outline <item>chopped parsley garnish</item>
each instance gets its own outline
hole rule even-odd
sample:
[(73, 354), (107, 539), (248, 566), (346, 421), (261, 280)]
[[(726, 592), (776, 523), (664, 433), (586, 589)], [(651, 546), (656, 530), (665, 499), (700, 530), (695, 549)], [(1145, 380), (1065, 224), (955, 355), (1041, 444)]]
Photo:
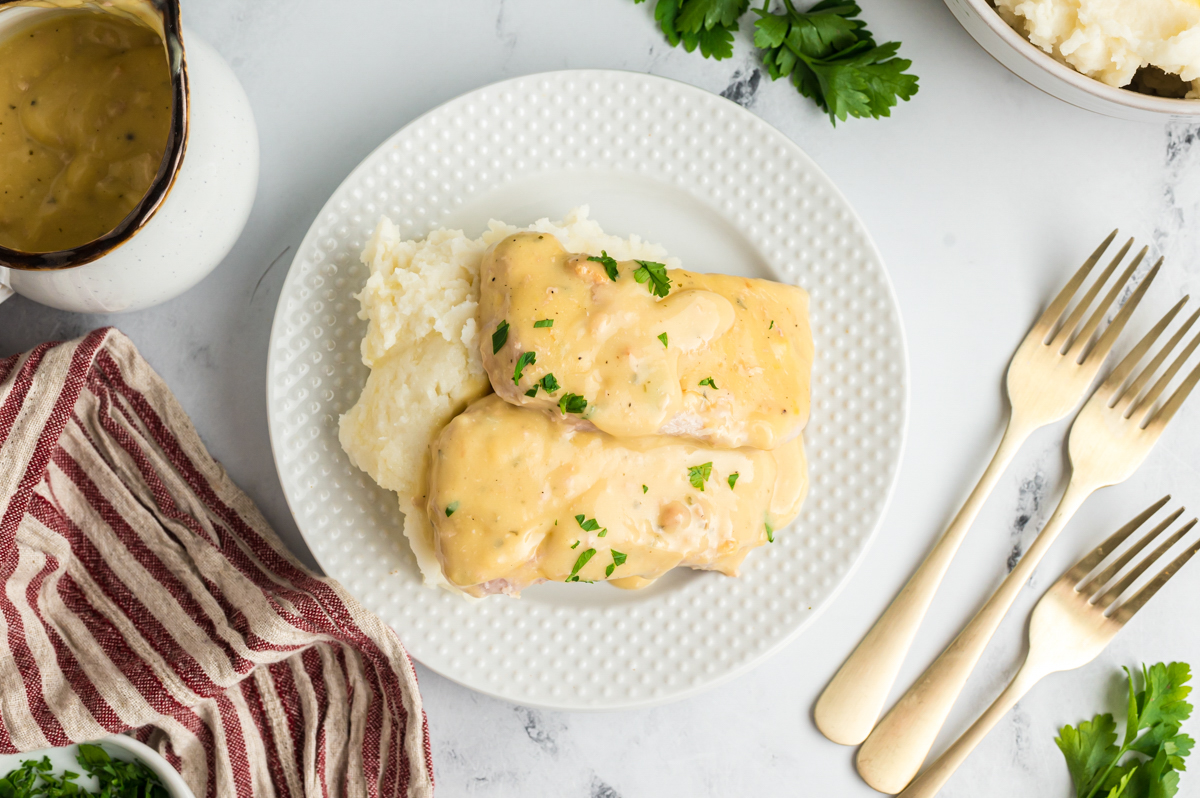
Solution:
[(561, 387), (552, 373), (548, 373), (539, 381), (538, 385), (548, 393), (553, 393), (559, 390)]
[(456, 501), (451, 503), (446, 507), (445, 512), (446, 517), (452, 516), (459, 508), (460, 502)]
[(644, 494), (648, 492), (648, 486), (644, 484), (642, 486)]
[(769, 522), (765, 522), (764, 524), (767, 536), (769, 542), (773, 543), (774, 540), (773, 535), (774, 530), (772, 526)]
[(509, 329), (509, 325), (506, 320), (502, 320), (498, 325), (492, 336), (493, 354), (497, 354), (505, 344), (507, 340)]
[(585, 566), (596, 553), (595, 548), (589, 548), (580, 554), (573, 567), (570, 576), (564, 581), (571, 582), (579, 582), (578, 572)]
[(553, 327), (554, 321), (553, 319), (543, 319), (534, 322), (534, 328), (548, 328)]
[(773, 329), (775, 323), (772, 319), (771, 321), (768, 329), (770, 330)]
[(579, 546), (580, 542), (581, 541), (577, 540), (570, 547), (571, 549), (575, 549)]
[(704, 483), (710, 478), (713, 463), (709, 462), (701, 465), (689, 467), (688, 472), (689, 480), (692, 486), (700, 491), (704, 491)]
[(669, 347), (668, 340), (668, 334), (665, 332), (657, 336), (657, 337), (662, 343), (664, 347)]
[(514, 384), (519, 384), (519, 381), (522, 376), (525, 367), (535, 364), (536, 360), (536, 352), (532, 351), (526, 351), (521, 354), (516, 363), (513, 378)]
[(70, 798), (100, 796), (107, 798), (166, 798), (168, 792), (157, 775), (140, 761), (128, 762), (112, 758), (102, 747), (92, 744), (80, 743), (76, 760), (87, 775), (96, 779), (101, 787), (98, 794), (80, 788), (76, 780), (80, 775), (67, 769), (57, 776), (53, 774), (54, 767), (48, 758), (23, 760), (19, 767), (0, 777), (0, 796), (7, 798)]
[(623, 564), (626, 560), (627, 555), (612, 549), (610, 552), (614, 561), (606, 567), (605, 574), (606, 578), (611, 576), (615, 568)]
[(708, 386), (715, 390), (719, 390), (718, 389), (712, 377), (707, 377), (699, 382), (699, 386)]
[(582, 514), (577, 514), (575, 519), (581, 528), (586, 531), (595, 531), (601, 528), (600, 526), (595, 518), (590, 519), (586, 519), (586, 516)]
[(538, 385), (535, 385), (534, 387), (524, 393), (526, 397), (533, 397), (537, 395)]
[(728, 478), (728, 483), (731, 490), (734, 489), (736, 483), (739, 477), (739, 473), (734, 471)]
[(561, 412), (565, 415), (568, 413), (576, 414), (580, 414), (584, 412), (587, 406), (587, 400), (581, 396), (572, 393), (568, 393), (560, 398), (558, 405)]
[(659, 297), (666, 297), (670, 290), (671, 281), (667, 275), (665, 264), (649, 261), (636, 260), (640, 267), (634, 273), (634, 278), (637, 283), (642, 284), (649, 282), (648, 289), (651, 293)]
[(611, 281), (616, 281), (619, 276), (617, 261), (607, 255), (607, 251), (603, 250), (600, 257), (592, 256), (588, 256), (588, 261), (597, 262), (602, 264), (608, 276)]

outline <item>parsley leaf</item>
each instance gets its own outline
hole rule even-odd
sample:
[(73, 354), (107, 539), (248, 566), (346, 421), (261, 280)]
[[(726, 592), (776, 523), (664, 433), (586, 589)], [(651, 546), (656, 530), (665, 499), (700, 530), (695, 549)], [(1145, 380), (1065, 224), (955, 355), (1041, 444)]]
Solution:
[(690, 484), (695, 488), (704, 492), (704, 483), (710, 478), (713, 463), (709, 462), (701, 465), (688, 467), (688, 473)]
[(587, 406), (587, 400), (581, 396), (572, 393), (568, 393), (560, 398), (558, 405), (560, 410), (564, 416), (568, 413), (576, 414), (580, 414), (584, 412)]
[[(698, 48), (703, 56), (718, 60), (732, 56), (733, 48), (733, 33), (738, 30), (738, 18), (744, 14), (749, 6), (749, 0), (658, 0), (655, 9), (655, 17), (668, 41), (674, 47), (682, 43), (686, 51), (691, 52)], [(634, 0), (639, 3), (644, 0)]]
[(765, 529), (768, 541), (768, 542), (773, 543), (774, 539), (773, 535), (774, 529), (769, 522), (764, 522)]
[(648, 492), (648, 486), (644, 484), (642, 486), (644, 494)]
[(533, 328), (548, 328), (553, 327), (554, 321), (553, 319), (542, 319), (534, 322)]
[[(603, 249), (600, 257), (590, 256), (586, 259), (589, 261), (601, 263), (605, 270), (607, 275), (611, 281), (615, 281), (619, 278), (618, 265), (616, 260), (608, 256), (606, 251)], [(639, 2), (642, 0), (635, 0)]]
[(519, 357), (516, 363), (513, 378), (514, 384), (518, 384), (522, 376), (525, 367), (535, 364), (536, 360), (536, 352), (531, 350), (522, 353)]
[(579, 581), (578, 573), (590, 560), (596, 553), (595, 548), (589, 548), (580, 554), (573, 567), (570, 576), (564, 581), (575, 582)]
[[(1185, 700), (1190, 692), (1190, 667), (1183, 663), (1158, 663), (1148, 668), (1143, 666), (1141, 676), (1143, 689), (1135, 692), (1134, 677), (1127, 668), (1128, 692), (1126, 729), (1121, 746), (1117, 746), (1116, 724), (1111, 714), (1096, 715), (1091, 721), (1082, 721), (1077, 728), (1069, 725), (1062, 727), (1055, 741), (1064, 756), (1079, 798), (1169, 798), (1177, 793), (1180, 771), (1184, 770), (1184, 760), (1194, 745), (1192, 737), (1180, 733), (1181, 723), (1190, 716), (1192, 706)], [(1134, 755), (1122, 763), (1127, 754)]]
[(718, 389), (712, 377), (707, 377), (699, 382), (699, 386), (708, 386), (715, 390), (719, 390)]
[(739, 477), (739, 472), (734, 472), (728, 476), (728, 483), (731, 490), (734, 489), (736, 483)]
[(446, 517), (452, 516), (458, 509), (461, 502), (455, 501), (448, 505), (445, 509), (445, 513)]
[(496, 355), (505, 344), (507, 340), (509, 329), (509, 325), (506, 320), (502, 320), (497, 326), (492, 336), (493, 354)]
[(612, 556), (613, 562), (607, 566), (605, 572), (606, 578), (611, 576), (616, 567), (623, 565), (626, 562), (627, 556), (626, 554), (615, 550), (609, 550)]
[(572, 550), (576, 548), (577, 548), (581, 541), (577, 540), (570, 547)]
[(662, 342), (664, 347), (668, 347), (668, 334), (665, 332), (656, 337)]
[(538, 385), (535, 384), (535, 386), (529, 390), (524, 393), (525, 397), (535, 397), (537, 393), (538, 389)]
[(552, 373), (547, 373), (538, 383), (539, 386), (548, 393), (553, 393), (559, 390), (561, 386), (557, 381), (555, 377)]
[(771, 320), (768, 330), (772, 330), (775, 324), (774, 320)]
[(575, 519), (581, 528), (586, 531), (595, 531), (601, 528), (595, 518), (585, 520), (585, 515), (581, 514), (577, 514)]
[(878, 45), (858, 16), (862, 11), (854, 0), (823, 0), (804, 12), (797, 11), (791, 0), (784, 0), (785, 9), (778, 13), (769, 12), (769, 0), (762, 9), (753, 9), (759, 18), (756, 22), (755, 44), (764, 51), (763, 62), (772, 80), (790, 77), (802, 95), (814, 100), (829, 116), (833, 124), (848, 117), (886, 117), (899, 100), (909, 100), (919, 89), (917, 76), (906, 73), (912, 62), (898, 57), (899, 42)]
[(666, 297), (670, 290), (671, 281), (666, 272), (665, 264), (649, 261), (636, 260), (640, 267), (634, 273), (634, 279), (638, 284), (650, 283), (647, 287), (650, 292), (659, 297)]

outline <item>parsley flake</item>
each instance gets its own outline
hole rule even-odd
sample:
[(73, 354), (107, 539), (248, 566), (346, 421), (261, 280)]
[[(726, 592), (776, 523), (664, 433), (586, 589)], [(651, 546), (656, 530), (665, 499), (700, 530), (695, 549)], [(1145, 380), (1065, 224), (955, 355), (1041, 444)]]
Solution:
[(710, 478), (713, 464), (712, 461), (704, 464), (690, 467), (688, 469), (688, 473), (690, 484), (695, 488), (704, 492), (704, 483)]
[(538, 389), (538, 385), (535, 384), (535, 386), (529, 390), (524, 393), (525, 397), (532, 397), (536, 396)]
[(665, 264), (649, 261), (637, 260), (639, 267), (634, 273), (634, 278), (637, 283), (642, 284), (649, 282), (647, 288), (654, 295), (660, 297), (666, 297), (670, 291), (671, 281), (666, 272)]
[(662, 343), (664, 347), (669, 347), (668, 340), (668, 334), (665, 332), (657, 336), (657, 337)]
[(553, 327), (554, 319), (543, 319), (534, 322), (534, 328), (548, 328)]
[(578, 547), (581, 541), (577, 540), (570, 547), (572, 550)]
[(446, 517), (452, 516), (459, 508), (461, 502), (455, 501), (448, 505), (445, 509), (445, 513)]
[(642, 486), (644, 494), (648, 492), (648, 486), (644, 484)]
[(739, 472), (734, 472), (728, 476), (728, 483), (731, 490), (734, 489), (736, 483), (739, 477)]
[(586, 531), (595, 531), (601, 528), (595, 518), (590, 519), (586, 519), (586, 516), (582, 514), (577, 514), (575, 519), (581, 528)]
[(575, 582), (579, 581), (578, 573), (590, 560), (597, 552), (594, 548), (589, 548), (581, 553), (575, 563), (569, 576), (566, 581), (571, 582)]
[(553, 393), (559, 390), (561, 387), (552, 373), (547, 373), (538, 383), (539, 386), (548, 393)]
[(560, 410), (564, 416), (569, 413), (576, 414), (582, 414), (585, 410), (587, 406), (587, 402), (585, 398), (576, 394), (568, 393), (560, 398), (558, 405)]
[(707, 377), (699, 382), (699, 386), (708, 386), (715, 390), (719, 390), (718, 389), (712, 377)]
[(768, 542), (773, 543), (774, 540), (773, 535), (774, 530), (772, 526), (769, 522), (765, 522), (764, 524), (767, 536)]
[(626, 562), (627, 556), (626, 554), (615, 550), (610, 550), (613, 561), (611, 564), (606, 567), (605, 575), (608, 577), (612, 574), (616, 567), (623, 565)]
[(513, 378), (514, 384), (519, 384), (519, 381), (522, 376), (525, 367), (535, 364), (536, 360), (536, 352), (532, 351), (526, 351), (521, 354), (516, 363)]
[(502, 320), (498, 325), (492, 336), (493, 354), (496, 355), (505, 344), (507, 340), (509, 329), (509, 325), (506, 320)]
[(772, 330), (775, 324), (774, 320), (771, 320), (768, 330)]
[(619, 278), (618, 265), (616, 260), (608, 256), (606, 251), (602, 250), (601, 257), (589, 256), (587, 260), (589, 261), (601, 263), (605, 270), (607, 275), (611, 281), (615, 281)]
[(615, 564), (609, 564), (605, 570), (605, 574), (606, 578), (610, 577), (615, 569)]

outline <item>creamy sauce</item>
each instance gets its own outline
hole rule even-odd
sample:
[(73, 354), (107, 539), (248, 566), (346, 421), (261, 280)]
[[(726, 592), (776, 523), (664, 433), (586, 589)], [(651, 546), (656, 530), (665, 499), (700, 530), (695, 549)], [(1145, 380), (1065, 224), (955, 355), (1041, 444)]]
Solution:
[(678, 565), (735, 575), (746, 554), (795, 517), (807, 491), (807, 471), (800, 437), (771, 450), (714, 448), (683, 439), (662, 437), (621, 439), (558, 422), (549, 414), (523, 410), (492, 394), (475, 402), (444, 429), (433, 445), (428, 512), (434, 526), (438, 555), (448, 580), (472, 594), (515, 593), (542, 580), (611, 581), (620, 587), (641, 588)]
[(57, 13), (16, 32), (0, 43), (0, 245), (27, 252), (48, 252), (71, 249), (109, 233), (134, 209), (152, 185), (168, 144), (172, 107), (172, 85), (163, 41), (156, 32), (125, 15), (79, 10)]
[[(696, 438), (716, 447), (772, 449), (798, 436), (807, 422), (813, 346), (807, 319), (808, 297), (802, 289), (763, 280), (669, 269), (670, 291), (659, 298), (634, 278), (638, 262), (617, 263), (618, 279), (610, 279), (603, 264), (567, 253), (553, 235), (521, 233), (498, 242), (482, 261), (480, 311), (482, 356), (495, 391), (511, 404), (547, 410), (566, 420), (621, 437), (660, 434)], [(582, 412), (571, 413), (559, 404), (567, 394), (587, 400)], [(494, 354), (493, 335), (503, 321), (508, 324), (505, 344)], [(536, 358), (514, 383), (517, 364), (529, 352)], [(558, 390), (533, 389), (549, 374)]]

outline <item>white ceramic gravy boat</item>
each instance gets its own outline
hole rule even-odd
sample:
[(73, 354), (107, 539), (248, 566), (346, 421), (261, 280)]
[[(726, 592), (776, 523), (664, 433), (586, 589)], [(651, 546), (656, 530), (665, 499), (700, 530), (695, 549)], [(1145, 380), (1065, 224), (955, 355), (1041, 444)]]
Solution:
[(259, 161), (258, 137), (249, 101), (236, 76), (216, 51), (188, 30), (186, 49), (177, 0), (0, 0), (0, 39), (15, 28), (27, 25), (36, 16), (81, 8), (136, 16), (162, 35), (168, 54), (174, 93), (170, 141), (156, 179), (140, 204), (109, 234), (73, 250), (49, 253), (27, 253), (0, 247), (0, 302), (14, 292), (48, 306), (77, 312), (104, 313), (138, 310), (169, 300), (194, 286), (221, 262), (237, 240), (249, 216), (257, 188)]

